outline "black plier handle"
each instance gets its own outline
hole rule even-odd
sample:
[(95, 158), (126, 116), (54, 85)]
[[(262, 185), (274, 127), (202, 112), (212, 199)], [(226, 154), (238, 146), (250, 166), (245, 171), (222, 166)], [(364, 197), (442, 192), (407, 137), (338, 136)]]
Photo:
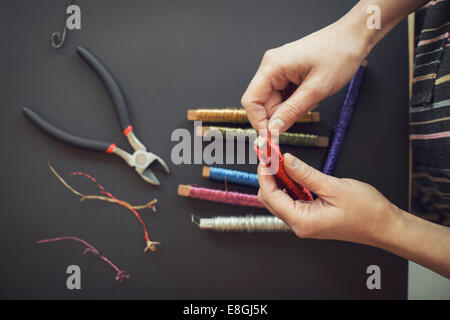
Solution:
[[(77, 52), (86, 62), (91, 68), (97, 74), (104, 84), (112, 99), (123, 130), (123, 134), (128, 137), (133, 131), (129, 114), (125, 99), (121, 89), (111, 73), (107, 68), (94, 54), (84, 47), (77, 47)], [(99, 152), (113, 153), (117, 146), (115, 143), (108, 143), (81, 137), (75, 135), (49, 122), (32, 109), (24, 107), (23, 110), (24, 114), (38, 127), (53, 137), (77, 147)]]
[(23, 108), (24, 113), (35, 125), (55, 138), (75, 146), (91, 150), (115, 154), (124, 160), (129, 166), (133, 167), (136, 171), (144, 180), (153, 185), (161, 185), (151, 168), (152, 163), (159, 163), (168, 174), (170, 170), (166, 163), (160, 157), (153, 153), (148, 151), (135, 135), (131, 123), (125, 98), (117, 82), (107, 68), (100, 61), (95, 55), (85, 48), (78, 47), (77, 52), (97, 74), (104, 84), (112, 99), (124, 134), (135, 151), (131, 154), (119, 148), (113, 143), (108, 143), (79, 137), (47, 121), (37, 113), (29, 108)]
[(119, 85), (111, 73), (104, 64), (102, 64), (98, 58), (91, 52), (84, 47), (78, 46), (77, 48), (77, 52), (97, 74), (104, 84), (110, 95), (113, 101), (124, 135), (127, 136), (133, 129), (130, 118), (125, 98)]
[(39, 128), (55, 138), (72, 145), (76, 147), (87, 149), (93, 151), (105, 152), (110, 154), (117, 148), (116, 144), (104, 142), (96, 140), (89, 139), (77, 136), (51, 123), (46, 120), (35, 111), (24, 106), (23, 111), (29, 120)]

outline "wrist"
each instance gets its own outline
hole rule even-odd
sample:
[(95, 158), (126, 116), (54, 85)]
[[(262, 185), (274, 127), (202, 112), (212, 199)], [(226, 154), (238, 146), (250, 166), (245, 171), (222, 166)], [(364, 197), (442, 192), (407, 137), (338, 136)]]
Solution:
[(402, 245), (402, 240), (406, 230), (408, 230), (409, 218), (410, 214), (402, 210), (393, 204), (389, 202), (389, 207), (385, 209), (382, 219), (383, 220), (382, 227), (376, 234), (374, 234), (369, 244), (376, 247), (391, 251), (394, 250)]
[(362, 62), (369, 54), (378, 41), (377, 36), (376, 30), (372, 30), (368, 28), (367, 23), (368, 14), (361, 7), (357, 5), (339, 20), (337, 22), (338, 25), (341, 26), (341, 32), (345, 32), (350, 37), (354, 44), (356, 49), (356, 53), (359, 57)]
[[(348, 31), (354, 33), (360, 45), (363, 55), (367, 56), (380, 40), (394, 28), (403, 18), (426, 2), (422, 0), (408, 1), (404, 1), (397, 4), (378, 0), (360, 0), (348, 13), (338, 21), (347, 26)], [(370, 25), (377, 20), (376, 14), (378, 18), (379, 25)]]
[(385, 231), (379, 234), (379, 236), (375, 237), (373, 242), (368, 244), (390, 252), (406, 259), (411, 260), (447, 277), (450, 278), (450, 258), (448, 254), (448, 245), (450, 242), (450, 233), (449, 228), (427, 221), (400, 209), (392, 205), (393, 208), (389, 218), (385, 219), (389, 222), (383, 224)]

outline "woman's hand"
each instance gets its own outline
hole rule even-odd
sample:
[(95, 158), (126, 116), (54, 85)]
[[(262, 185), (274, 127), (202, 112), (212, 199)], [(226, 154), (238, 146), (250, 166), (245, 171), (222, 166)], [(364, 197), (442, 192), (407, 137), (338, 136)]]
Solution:
[(314, 169), (290, 154), (286, 154), (284, 163), (288, 175), (294, 180), (319, 196), (319, 198), (310, 203), (293, 200), (283, 191), (278, 188), (274, 177), (270, 175), (262, 175), (262, 166), (258, 170), (261, 189), (258, 196), (261, 202), (266, 205), (269, 211), (287, 223), (298, 236), (304, 238), (333, 239), (375, 245), (387, 238), (397, 226), (403, 216), (402, 212), (373, 187), (369, 185), (355, 180), (334, 178)]
[[(360, 0), (345, 16), (331, 25), (297, 41), (290, 43), (278, 48), (267, 51), (257, 72), (250, 84), (242, 99), (242, 105), (247, 111), (250, 122), (256, 130), (278, 130), (283, 133), (300, 117), (317, 106), (320, 101), (338, 91), (350, 81), (360, 65), (375, 45), (404, 17), (427, 2), (429, 0), (398, 0), (394, 1), (376, 0)], [(381, 24), (380, 28), (368, 28), (368, 20), (371, 14), (370, 7), (380, 8)], [(298, 88), (283, 102), (282, 93), (291, 82)]]
[[(339, 90), (348, 83), (373, 47), (408, 14), (423, 5), (428, 0), (399, 0), (395, 1), (373, 0), (360, 0), (351, 11), (337, 22), (317, 32), (295, 42), (268, 51), (242, 99), (242, 105), (246, 110), (252, 126), (258, 131), (268, 129), (276, 134), (286, 131), (297, 119), (317, 106), (320, 101)], [(318, 199), (310, 203), (295, 201), (278, 188), (274, 176), (262, 174), (264, 163), (258, 170), (260, 185), (259, 198), (266, 206), (270, 212), (286, 222), (299, 237), (343, 240), (375, 246), (416, 262), (450, 278), (450, 229), (424, 220), (401, 210), (391, 203), (374, 188), (364, 183), (348, 179), (340, 179), (328, 176), (314, 169), (291, 155), (285, 155), (285, 167), (288, 174), (292, 179), (318, 195)], [(381, 15), (381, 27), (373, 29), (367, 27), (369, 5), (378, 7)], [(282, 96), (291, 83), (298, 87), (285, 101)]]
[(450, 256), (449, 252), (450, 236), (450, 228), (438, 225), (419, 218), (400, 209), (391, 203), (380, 193), (370, 185), (354, 180), (337, 178), (326, 175), (306, 164), (290, 154), (286, 154), (284, 164), (287, 173), (292, 179), (320, 197), (312, 202), (295, 201), (284, 192), (278, 188), (274, 176), (261, 174), (265, 165), (261, 164), (258, 172), (260, 187), (258, 198), (267, 208), (270, 212), (286, 222), (300, 238), (332, 239), (360, 243), (378, 247), (420, 264), (450, 278)]
[[(363, 32), (358, 32), (350, 22), (348, 17), (343, 19), (323, 29), (304, 38), (275, 49), (267, 51), (257, 72), (250, 84), (242, 99), (242, 105), (246, 110), (252, 126), (257, 130), (278, 130), (283, 133), (298, 119), (317, 106), (320, 101), (338, 91), (349, 82), (365, 58), (369, 51)], [(297, 88), (287, 100), (283, 101), (282, 93), (290, 84), (294, 84)]]

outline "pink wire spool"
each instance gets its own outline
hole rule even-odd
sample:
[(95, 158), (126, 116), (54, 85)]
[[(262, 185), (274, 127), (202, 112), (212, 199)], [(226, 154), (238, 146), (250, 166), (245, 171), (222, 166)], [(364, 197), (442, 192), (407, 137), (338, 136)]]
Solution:
[(264, 208), (264, 204), (260, 203), (256, 195), (233, 192), (213, 189), (203, 188), (191, 185), (180, 185), (178, 189), (178, 194), (181, 196), (197, 199), (234, 205), (252, 207), (260, 208)]

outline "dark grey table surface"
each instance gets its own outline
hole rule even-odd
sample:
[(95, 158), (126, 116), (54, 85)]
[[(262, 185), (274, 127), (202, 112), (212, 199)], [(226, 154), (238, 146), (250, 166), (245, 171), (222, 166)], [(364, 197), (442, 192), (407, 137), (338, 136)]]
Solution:
[[(61, 30), (65, 1), (0, 0), (1, 69), (0, 90), (2, 109), (0, 132), (2, 151), (0, 162), (1, 193), (0, 236), (0, 298), (55, 298), (242, 299), (355, 298), (407, 298), (407, 261), (379, 249), (336, 241), (300, 240), (291, 235), (270, 235), (216, 234), (200, 231), (189, 221), (192, 212), (202, 216), (259, 213), (264, 211), (202, 202), (178, 197), (175, 192), (179, 183), (191, 183), (218, 188), (223, 186), (201, 178), (201, 165), (173, 165), (169, 159), (175, 143), (169, 140), (175, 128), (194, 128), (186, 119), (186, 110), (191, 107), (239, 106), (240, 98), (266, 50), (297, 39), (323, 27), (341, 17), (356, 1), (136, 1), (76, 1), (82, 9), (82, 31), (70, 32), (65, 46), (59, 52), (50, 47), (50, 33)], [(404, 21), (382, 41), (369, 57), (369, 69), (349, 133), (335, 174), (369, 182), (401, 208), (407, 209), (408, 163), (407, 108), (407, 27)], [(110, 68), (125, 91), (136, 132), (143, 142), (169, 162), (173, 171), (168, 177), (158, 173), (163, 186), (155, 188), (145, 183), (119, 159), (66, 146), (37, 130), (21, 113), (22, 106), (33, 107), (61, 126), (87, 137), (116, 141), (127, 148), (108, 94), (96, 76), (75, 53), (76, 45), (83, 45), (95, 52)], [(142, 212), (152, 237), (162, 243), (159, 252), (144, 255), (142, 228), (128, 210), (116, 205), (93, 201), (81, 203), (56, 180), (47, 167), (48, 161), (76, 187), (86, 193), (94, 193), (98, 190), (85, 180), (67, 175), (74, 170), (93, 174), (115, 196), (133, 203), (142, 203), (158, 197), (158, 213)], [(69, 242), (38, 246), (36, 240), (63, 235), (74, 235), (85, 239), (122, 268), (130, 272), (132, 278), (122, 284), (115, 282), (113, 270), (92, 256), (83, 256), (80, 244)], [(330, 136), (345, 94), (344, 90), (320, 104), (321, 124), (300, 127), (304, 131)], [(325, 149), (285, 148), (319, 169), (327, 156)], [(82, 290), (69, 291), (66, 287), (66, 268), (74, 263), (82, 269)], [(366, 286), (366, 268), (374, 263), (382, 269), (382, 290), (369, 291)], [(228, 166), (254, 172), (256, 166)]]

